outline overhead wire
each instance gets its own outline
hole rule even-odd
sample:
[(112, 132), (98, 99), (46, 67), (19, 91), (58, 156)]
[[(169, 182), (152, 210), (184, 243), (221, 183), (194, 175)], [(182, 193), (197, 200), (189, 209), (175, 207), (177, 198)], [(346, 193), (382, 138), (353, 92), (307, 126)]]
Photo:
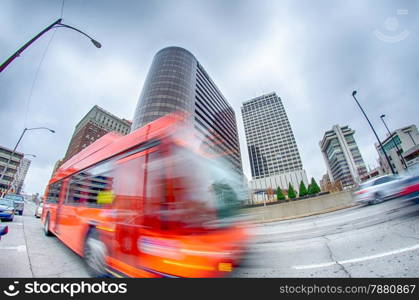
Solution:
[(66, 0), (63, 0), (62, 3), (61, 7), (61, 11), (60, 18), (64, 17), (63, 16), (65, 1)]
[[(30, 105), (34, 91), (35, 86), (38, 79), (39, 73), (47, 53), (56, 32), (55, 28), (49, 39), (45, 49), (44, 50), (42, 56), (35, 72), (35, 75), (33, 80), (32, 83), (28, 97), (25, 104), (24, 124), (24, 128), (27, 127), (27, 122)], [(62, 0), (60, 12), (60, 18), (64, 17), (63, 16), (64, 10), (65, 0)]]

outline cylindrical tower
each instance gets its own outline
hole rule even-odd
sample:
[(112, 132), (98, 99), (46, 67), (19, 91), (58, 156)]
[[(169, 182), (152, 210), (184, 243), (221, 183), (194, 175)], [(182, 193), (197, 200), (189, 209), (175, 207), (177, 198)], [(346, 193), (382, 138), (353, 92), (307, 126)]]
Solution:
[(174, 111), (183, 111), (189, 113), (193, 116), (195, 99), (195, 88), (197, 61), (193, 55), (188, 51), (179, 47), (168, 47), (159, 51), (155, 56), (145, 82), (136, 108), (131, 131), (133, 131), (162, 116)]
[(184, 112), (187, 116), (186, 120), (201, 140), (211, 148), (211, 153), (217, 156), (225, 158), (238, 173), (242, 173), (240, 150), (235, 114), (233, 109), (202, 66), (190, 52), (180, 47), (169, 47), (158, 51), (153, 60), (142, 90), (135, 112), (131, 129), (133, 131), (165, 115), (175, 111)]

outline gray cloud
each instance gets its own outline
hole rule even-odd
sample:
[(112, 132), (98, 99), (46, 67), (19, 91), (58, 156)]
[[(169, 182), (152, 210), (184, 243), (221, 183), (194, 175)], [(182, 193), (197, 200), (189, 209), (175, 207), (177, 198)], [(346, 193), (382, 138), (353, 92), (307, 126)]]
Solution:
[[(318, 179), (326, 170), (318, 145), (323, 133), (335, 124), (348, 125), (356, 130), (356, 139), (367, 164), (375, 164), (374, 136), (351, 98), (351, 91), (356, 88), (359, 92), (359, 98), (381, 137), (386, 134), (379, 120), (380, 113), (387, 113), (390, 127), (395, 128), (416, 123), (419, 112), (417, 101), (419, 63), (417, 59), (418, 36), (417, 2), (407, 1), (306, 1), (122, 1), (66, 0), (64, 10), (64, 22), (91, 34), (104, 45), (100, 50), (93, 47), (88, 40), (73, 31), (62, 28), (57, 30), (46, 53), (30, 98), (31, 87), (40, 61), (51, 37), (52, 31), (35, 43), (0, 75), (0, 114), (1, 144), (12, 148), (24, 127), (46, 126), (57, 130), (55, 135), (41, 131), (28, 133), (18, 148), (22, 152), (36, 154), (26, 180), (27, 192), (43, 192), (55, 162), (64, 155), (76, 123), (95, 103), (121, 117), (132, 119), (135, 106), (153, 56), (161, 48), (172, 45), (182, 46), (191, 51), (203, 65), (236, 111), (245, 173), (249, 175), (249, 165), (240, 110), (242, 101), (275, 90), (282, 98), (293, 128), (304, 166), (309, 175)], [(0, 60), (5, 60), (22, 44), (60, 16), (61, 0), (53, 1), (6, 0), (0, 2)], [(391, 36), (399, 34), (405, 28), (410, 34), (406, 39), (397, 43), (387, 43), (374, 36), (374, 29)], [(388, 17), (397, 17), (400, 28), (395, 31), (387, 30), (385, 22)], [(397, 9), (408, 9), (408, 15), (397, 15)]]

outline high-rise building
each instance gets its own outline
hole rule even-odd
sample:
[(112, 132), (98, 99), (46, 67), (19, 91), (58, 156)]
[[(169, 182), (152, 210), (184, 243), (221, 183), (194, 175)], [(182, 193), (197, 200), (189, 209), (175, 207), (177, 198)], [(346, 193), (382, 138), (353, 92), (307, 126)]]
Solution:
[(131, 122), (127, 120), (119, 118), (100, 107), (95, 105), (82, 119), (76, 126), (65, 156), (60, 163), (60, 165), (104, 135), (109, 132), (114, 131), (124, 135), (130, 132)]
[(332, 182), (340, 181), (343, 187), (350, 187), (360, 182), (362, 177), (363, 177), (367, 174), (367, 170), (358, 147), (355, 141), (354, 136), (355, 131), (346, 126), (341, 127), (338, 125), (334, 125), (332, 130), (326, 131), (323, 138), (319, 143), (327, 168), (327, 170), (329, 177)]
[(225, 157), (233, 169), (242, 174), (240, 150), (236, 120), (234, 111), (202, 66), (190, 52), (180, 47), (169, 47), (161, 50), (155, 55), (149, 71), (138, 102), (131, 130), (135, 130), (160, 117), (175, 111), (185, 112), (188, 116), (188, 122), (195, 127), (196, 131), (212, 150)]
[[(387, 135), (385, 139), (381, 142), (393, 168), (398, 173), (402, 173), (411, 166), (419, 163), (419, 133), (416, 125), (410, 125), (391, 132), (391, 135)], [(381, 146), (377, 143), (374, 144), (379, 155), (379, 160), (381, 167), (385, 169), (387, 173), (391, 173), (391, 170), (385, 157)]]
[(329, 190), (327, 189), (329, 184), (331, 183), (330, 178), (328, 174), (329, 173), (327, 173), (323, 175), (321, 180), (319, 181), (321, 190), (323, 192)]
[(26, 158), (22, 158), (20, 162), (19, 166), (15, 175), (15, 179), (12, 185), (14, 191), (18, 193), (21, 193), (25, 179), (29, 169), (31, 162), (32, 161)]
[(303, 167), (293, 132), (280, 97), (274, 92), (272, 92), (252, 99), (244, 102), (241, 110), (243, 118), (245, 132), (251, 169), (252, 179), (250, 183), (251, 188), (255, 190), (280, 187), (286, 189), (290, 183), (297, 189), (302, 180), (307, 186), (308, 182), (307, 177)]
[[(16, 152), (11, 156), (13, 152), (12, 150), (2, 146), (0, 146), (0, 195), (7, 191), (7, 189), (11, 187), (19, 167), (21, 161), (24, 156), (24, 153)], [(7, 164), (9, 158), (11, 158), (8, 167)], [(7, 166), (7, 170), (5, 172), (6, 166)]]

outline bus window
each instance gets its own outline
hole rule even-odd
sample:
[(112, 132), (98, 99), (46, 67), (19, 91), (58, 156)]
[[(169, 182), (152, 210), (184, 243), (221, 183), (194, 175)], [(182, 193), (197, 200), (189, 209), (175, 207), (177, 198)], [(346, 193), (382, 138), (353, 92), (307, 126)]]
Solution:
[(76, 174), (78, 175), (74, 176), (70, 179), (69, 189), (68, 187), (68, 193), (67, 197), (65, 201), (65, 204), (72, 205), (79, 205), (83, 203), (85, 197), (83, 187), (81, 183), (83, 176), (84, 178), (83, 174)]
[(72, 205), (77, 205), (99, 207), (112, 204), (114, 199), (113, 191), (113, 183), (114, 181), (113, 170), (105, 171), (101, 166), (97, 166), (76, 175), (72, 177), (69, 186), (68, 196), (65, 203)]
[(235, 216), (241, 203), (245, 198), (246, 194), (241, 175), (230, 168), (226, 167), (226, 162), (221, 158), (215, 158), (209, 159), (185, 148), (181, 147), (177, 147), (171, 156), (170, 161), (172, 166), (168, 181), (171, 182), (171, 191), (173, 200), (169, 205), (168, 217), (171, 223), (175, 223), (184, 228), (213, 228), (228, 223), (226, 219)]
[(143, 193), (145, 201), (144, 210), (146, 217), (145, 222), (151, 227), (163, 229), (167, 229), (167, 221), (166, 214), (168, 207), (168, 200), (166, 188), (166, 170), (167, 164), (165, 159), (156, 151), (145, 156), (144, 170), (146, 175), (143, 180)]
[(112, 172), (109, 172), (95, 176), (90, 180), (89, 185), (90, 192), (88, 200), (88, 205), (94, 205), (92, 206), (103, 205), (109, 205), (113, 204), (114, 198), (113, 188), (113, 184), (114, 180)]
[(46, 203), (58, 203), (61, 189), (62, 183), (63, 182), (59, 181), (50, 185), (50, 186), (46, 200)]
[(158, 150), (152, 151), (148, 150), (125, 158), (120, 161), (117, 166), (114, 186), (117, 199), (116, 208), (124, 210), (132, 210), (123, 214), (130, 215), (134, 214), (137, 223), (142, 221), (142, 217), (145, 216), (144, 222), (146, 226), (153, 227), (158, 226), (159, 220), (160, 201), (162, 201), (162, 188), (158, 181), (161, 180), (162, 167), (158, 161)]
[(142, 210), (143, 204), (143, 185), (142, 181), (144, 177), (144, 156), (135, 155), (135, 157), (124, 158), (121, 162), (117, 161), (116, 175), (114, 185), (115, 193), (117, 196), (117, 202), (116, 204), (118, 209), (132, 209), (137, 211), (137, 215)]

